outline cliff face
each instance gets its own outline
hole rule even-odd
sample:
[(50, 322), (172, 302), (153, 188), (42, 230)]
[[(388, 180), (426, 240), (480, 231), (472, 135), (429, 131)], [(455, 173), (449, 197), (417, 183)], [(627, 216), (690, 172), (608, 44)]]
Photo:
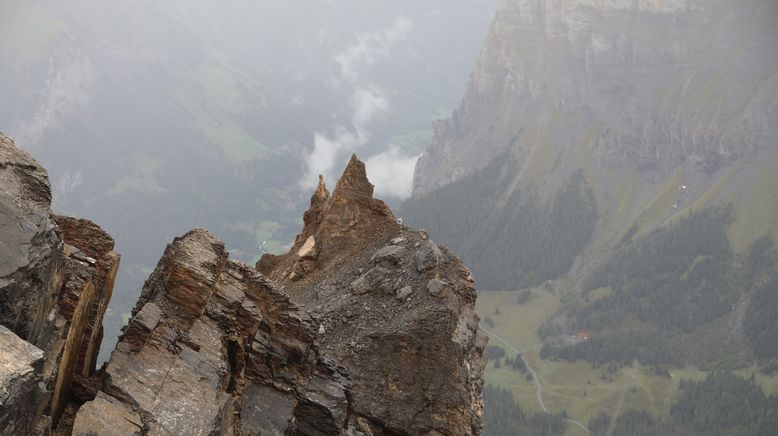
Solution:
[[(490, 282), (493, 289), (512, 289), (587, 271), (587, 264), (607, 254), (629, 231), (640, 236), (694, 210), (725, 203), (733, 204), (737, 214), (728, 236), (738, 252), (766, 233), (778, 238), (778, 196), (771, 193), (778, 180), (778, 53), (773, 46), (778, 37), (778, 4), (771, 0), (676, 0), (672, 1), (510, 0), (497, 12), (463, 100), (450, 118), (436, 123), (433, 141), (416, 166), (413, 199), (404, 205), (402, 213), (411, 224), (431, 227), (467, 260), (483, 284)], [(516, 253), (515, 247), (535, 243), (534, 251), (520, 261), (500, 255), (492, 242), (505, 241), (503, 252)], [(530, 268), (535, 280), (520, 281), (528, 273), (505, 279), (497, 276), (520, 267)], [(538, 253), (549, 248), (548, 259), (571, 258), (549, 270)], [(541, 227), (530, 231), (515, 224), (518, 216)], [(573, 184), (582, 186), (582, 199), (570, 201)]]
[(250, 266), (229, 259), (223, 243), (203, 229), (194, 230), (171, 243), (144, 288), (132, 318), (105, 368), (100, 392), (80, 409), (73, 424), (73, 434), (281, 434), (322, 435), (420, 434), (475, 435), (481, 430), (484, 337), (477, 333), (478, 318), (474, 313), (475, 293), (469, 273), (459, 260), (427, 239), (426, 233), (401, 227), (385, 204), (372, 198), (372, 186), (367, 180), (363, 163), (353, 157), (331, 196), (321, 183), (305, 216), (305, 227), (288, 255), (264, 257), (258, 265), (274, 282)]
[(699, 177), (714, 173), (734, 161), (775, 147), (778, 53), (771, 47), (777, 36), (778, 9), (773, 1), (676, 0), (672, 1), (627, 0), (596, 1), (506, 0), (495, 18), (464, 99), (450, 119), (436, 123), (433, 143), (417, 165), (414, 190), (420, 196), (487, 165), (496, 157), (508, 152), (517, 157), (514, 186), (532, 184), (537, 173), (585, 164), (601, 172), (636, 171), (649, 180), (661, 180), (680, 168)]
[(4, 344), (1, 355), (3, 374), (0, 378), (0, 434), (46, 433), (57, 426), (63, 413), (72, 402), (78, 403), (95, 372), (97, 353), (102, 337), (102, 320), (112, 293), (113, 283), (119, 263), (119, 256), (113, 250), (113, 239), (90, 221), (52, 215), (50, 208), (51, 195), (47, 174), (33, 159), (4, 136), (0, 135), (0, 225), (3, 231), (0, 246), (0, 335)]

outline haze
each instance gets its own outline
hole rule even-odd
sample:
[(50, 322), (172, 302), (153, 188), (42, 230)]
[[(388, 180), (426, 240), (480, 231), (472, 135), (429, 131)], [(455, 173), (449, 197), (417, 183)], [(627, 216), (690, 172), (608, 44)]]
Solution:
[(298, 219), (320, 174), (331, 184), (352, 152), (365, 159), (378, 195), (394, 203), (410, 195), (414, 163), (431, 138), (431, 121), (448, 115), (462, 95), (497, 4), (494, 0), (372, 1), (355, 0), (233, 1), (80, 1), (56, 2), (9, 0), (0, 9), (0, 129), (35, 155), (50, 172), (56, 212), (86, 217), (102, 224), (115, 238), (123, 259), (115, 293), (106, 322), (107, 333), (102, 350), (110, 350), (145, 280), (169, 239), (195, 226), (210, 228), (227, 242), (235, 257), (250, 261), (265, 251), (280, 251), (298, 232)]

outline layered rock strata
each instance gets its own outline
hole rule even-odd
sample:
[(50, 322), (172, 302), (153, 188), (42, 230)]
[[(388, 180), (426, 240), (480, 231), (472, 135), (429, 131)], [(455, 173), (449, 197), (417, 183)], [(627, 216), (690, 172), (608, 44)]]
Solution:
[(436, 122), (433, 141), (417, 164), (414, 179), (414, 196), (424, 195), (481, 169), (507, 153), (516, 158), (510, 172), (519, 179), (515, 186), (528, 187), (537, 171), (548, 172), (542, 182), (548, 184), (571, 167), (584, 165), (588, 172), (608, 173), (628, 169), (640, 172), (646, 180), (664, 180), (680, 169), (702, 180), (733, 162), (775, 148), (778, 51), (771, 48), (778, 35), (778, 4), (770, 0), (745, 0), (738, 2), (723, 0), (504, 0), (495, 17), (462, 102), (449, 119)]
[(88, 221), (53, 215), (50, 208), (51, 192), (46, 171), (30, 156), (0, 134), (0, 224), (2, 238), (0, 242), (0, 323), (4, 344), (0, 351), (0, 359), (9, 362), (2, 367), (6, 373), (0, 377), (0, 434), (48, 433), (56, 428), (63, 413), (70, 404), (73, 409), (88, 395), (86, 387), (95, 373), (97, 354), (102, 337), (102, 319), (108, 305), (120, 259), (113, 250), (114, 240), (96, 225)]
[(459, 260), (429, 240), (426, 233), (401, 227), (385, 204), (374, 198), (361, 161), (353, 157), (331, 196), (321, 182), (304, 217), (305, 225), (288, 255), (265, 257), (258, 264), (260, 270), (230, 259), (221, 240), (200, 228), (172, 241), (145, 286), (132, 318), (104, 371), (101, 388), (94, 399), (82, 406), (74, 420), (73, 434), (235, 434), (370, 435), (386, 434), (473, 435), (481, 431), (484, 338), (478, 334), (472, 278)]
[(481, 433), (484, 337), (478, 333), (473, 278), (460, 260), (430, 240), (427, 233), (401, 226), (385, 203), (375, 199), (362, 162), (353, 156), (331, 197), (322, 181), (304, 218), (304, 228), (287, 255), (263, 257), (256, 268), (230, 259), (223, 243), (204, 229), (193, 230), (171, 242), (146, 284), (109, 362), (95, 372), (96, 356), (102, 336), (102, 319), (109, 301), (120, 260), (111, 237), (90, 221), (53, 215), (50, 208), (51, 195), (46, 171), (8, 139), (0, 136), (0, 226), (3, 231), (0, 260), (0, 434), (151, 435), (206, 434), (393, 435), (473, 435)]

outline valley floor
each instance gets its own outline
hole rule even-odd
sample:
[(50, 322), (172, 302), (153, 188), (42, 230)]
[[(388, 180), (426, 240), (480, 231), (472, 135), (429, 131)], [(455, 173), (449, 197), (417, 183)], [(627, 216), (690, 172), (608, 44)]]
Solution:
[[(680, 379), (704, 379), (708, 372), (692, 368), (670, 368), (670, 377), (656, 375), (650, 368), (637, 366), (609, 370), (608, 364), (594, 370), (588, 362), (579, 361), (574, 362), (543, 360), (539, 357), (543, 342), (537, 335), (538, 327), (553, 315), (563, 305), (560, 297), (540, 288), (532, 289), (533, 297), (523, 305), (516, 302), (521, 292), (480, 292), (477, 305), (483, 329), (490, 333), (490, 346), (500, 346), (512, 360), (518, 350), (536, 375), (540, 390), (531, 378), (507, 365), (496, 368), (493, 361), (489, 362), (486, 372), (486, 383), (509, 389), (524, 410), (542, 411), (544, 407), (550, 412), (566, 412), (570, 419), (588, 425), (589, 419), (602, 411), (615, 418), (629, 409), (645, 410), (656, 416), (665, 416), (678, 393)], [(778, 375), (766, 376), (751, 368), (746, 368), (736, 372), (747, 378), (753, 374), (767, 394), (778, 392)], [(586, 435), (585, 430), (568, 420), (567, 436)], [(543, 399), (539, 403), (538, 394)]]

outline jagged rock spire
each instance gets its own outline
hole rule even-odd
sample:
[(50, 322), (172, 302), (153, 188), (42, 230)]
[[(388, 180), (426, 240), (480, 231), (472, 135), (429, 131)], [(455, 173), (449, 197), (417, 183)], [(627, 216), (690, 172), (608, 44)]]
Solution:
[(333, 192), (333, 199), (341, 199), (346, 201), (364, 198), (372, 199), (374, 187), (369, 181), (367, 177), (366, 168), (364, 163), (358, 159), (353, 153)]
[(356, 155), (352, 155), (331, 196), (327, 190), (322, 176), (319, 176), (319, 184), (311, 199), (310, 207), (304, 214), (304, 226), (288, 253), (282, 256), (264, 255), (257, 264), (257, 269), (268, 276), (298, 279), (317, 269), (322, 269), (336, 258), (348, 255), (351, 250), (378, 239), (399, 226), (391, 210), (383, 201), (373, 198), (374, 187), (368, 179), (364, 162), (360, 161)]

